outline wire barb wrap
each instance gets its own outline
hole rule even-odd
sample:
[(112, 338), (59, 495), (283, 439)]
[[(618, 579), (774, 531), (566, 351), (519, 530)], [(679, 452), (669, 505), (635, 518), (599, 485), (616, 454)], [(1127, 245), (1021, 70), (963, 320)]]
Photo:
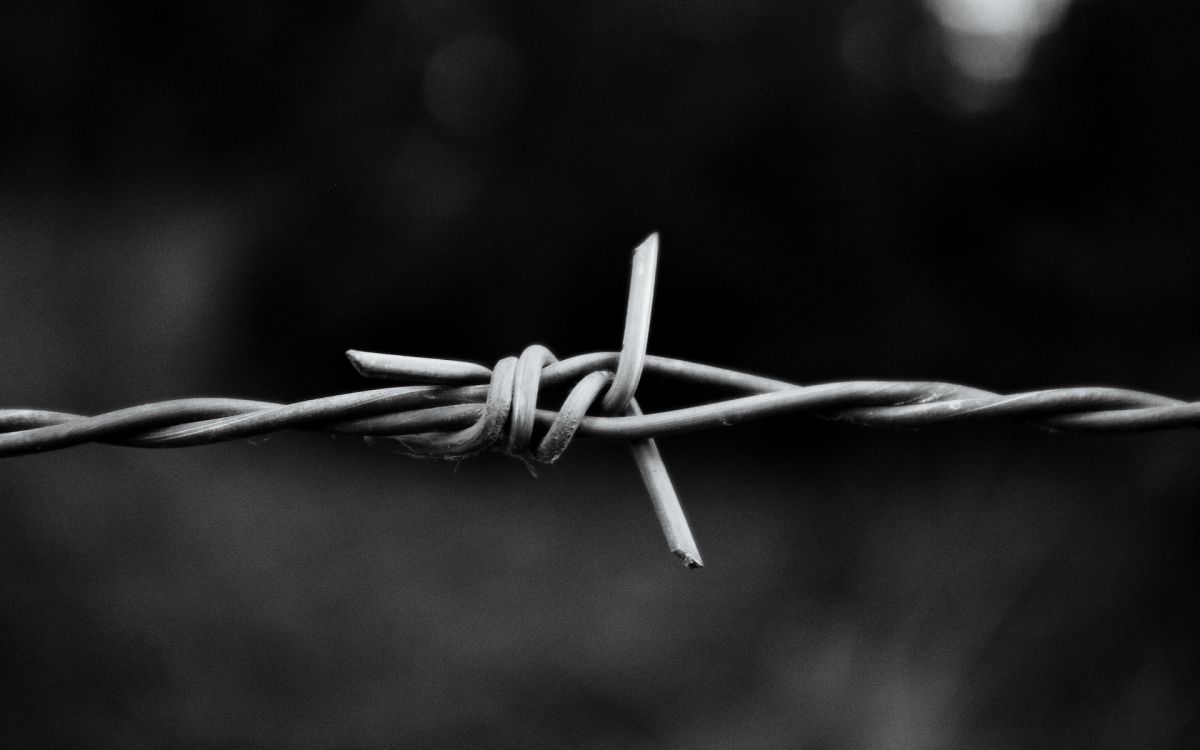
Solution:
[[(526, 348), (519, 358), (502, 358), (491, 372), (483, 407), (474, 424), (454, 432), (434, 432), (366, 438), (370, 444), (420, 457), (437, 457), (458, 460), (489, 450), (548, 464), (555, 463), (568, 448), (593, 402), (614, 383), (615, 374), (606, 368), (589, 372), (574, 385), (534, 450), (530, 450), (538, 415), (537, 404), (545, 367), (560, 362), (545, 346), (535, 344)], [(404, 378), (423, 375), (450, 381), (459, 377), (470, 379), (480, 373), (457, 367), (462, 363), (406, 357), (391, 360), (393, 366), (382, 371), (384, 376)], [(358, 352), (350, 352), (351, 359), (366, 374), (375, 374), (371, 365), (355, 358)], [(388, 362), (388, 355), (371, 355), (373, 363)], [(463, 392), (464, 397), (475, 398), (475, 392)], [(465, 404), (433, 409), (452, 409)]]

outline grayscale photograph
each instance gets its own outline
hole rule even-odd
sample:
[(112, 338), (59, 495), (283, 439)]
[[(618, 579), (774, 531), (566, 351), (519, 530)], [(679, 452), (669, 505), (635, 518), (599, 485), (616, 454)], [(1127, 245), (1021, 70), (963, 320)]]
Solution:
[(1186, 750), (1200, 745), (1200, 3), (1189, 0), (528, 0), (373, 0), (156, 3), (8, 0), (0, 4), (0, 749), (590, 750)]

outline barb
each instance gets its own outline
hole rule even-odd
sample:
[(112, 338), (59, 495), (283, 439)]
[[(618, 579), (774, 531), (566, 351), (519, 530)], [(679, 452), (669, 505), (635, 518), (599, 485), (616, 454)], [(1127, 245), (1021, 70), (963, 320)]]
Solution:
[[(559, 361), (546, 347), (531, 345), (519, 358), (505, 357), (492, 368), (473, 363), (348, 350), (351, 364), (364, 376), (413, 383), (286, 404), (225, 398), (198, 398), (158, 402), (92, 416), (27, 409), (0, 409), (0, 458), (60, 449), (91, 442), (159, 448), (192, 446), (253, 437), (285, 429), (313, 430), (365, 437), (369, 443), (421, 457), (461, 458), (492, 449), (549, 465), (558, 460), (577, 437), (629, 441), (673, 551), (692, 567), (701, 560), (653, 438), (717, 428), (772, 416), (806, 414), (868, 427), (914, 429), (950, 422), (1023, 421), (1054, 430), (1080, 432), (1130, 432), (1200, 426), (1200, 404), (1134, 390), (1104, 387), (1061, 388), (1004, 395), (949, 382), (851, 381), (806, 386), (714, 366), (645, 354), (654, 268), (639, 281), (636, 260), (623, 351), (582, 354)], [(642, 414), (633, 396), (643, 370), (664, 380), (705, 386), (730, 392), (724, 399), (680, 409)], [(557, 409), (538, 408), (546, 393), (570, 388)], [(599, 398), (601, 415), (589, 414)]]
[[(656, 233), (649, 236), (634, 252), (623, 344), (614, 378), (602, 403), (604, 413), (638, 416), (643, 413), (634, 395), (644, 369), (647, 350), (658, 254), (658, 237)], [(685, 514), (655, 440), (651, 437), (628, 443), (635, 463), (651, 498), (654, 510), (671, 551), (689, 568), (700, 568), (703, 563)]]

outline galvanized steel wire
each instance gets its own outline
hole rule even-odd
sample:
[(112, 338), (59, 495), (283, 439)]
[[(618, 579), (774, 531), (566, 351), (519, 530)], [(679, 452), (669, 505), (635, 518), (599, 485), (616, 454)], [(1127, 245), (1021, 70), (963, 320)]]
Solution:
[[(473, 363), (354, 351), (346, 353), (361, 375), (411, 383), (287, 404), (224, 398), (194, 398), (151, 403), (92, 416), (28, 409), (0, 409), (0, 458), (58, 449), (94, 442), (140, 447), (182, 447), (255, 437), (288, 428), (364, 437), (369, 443), (419, 457), (463, 458), (491, 449), (541, 463), (557, 462), (576, 437), (628, 441), (671, 550), (690, 568), (702, 565), (700, 555), (654, 439), (786, 414), (808, 414), (862, 426), (915, 429), (944, 423), (1018, 420), (1061, 431), (1119, 432), (1200, 426), (1200, 404), (1134, 390), (1103, 387), (1062, 388), (1003, 395), (950, 382), (850, 381), (805, 386), (710, 365), (646, 354), (658, 252), (658, 236), (652, 234), (635, 250), (622, 351), (581, 354), (560, 361), (543, 345), (530, 346), (518, 357), (504, 357), (492, 368)], [(726, 390), (728, 395), (704, 405), (643, 414), (634, 396), (644, 371), (666, 380)], [(568, 389), (554, 410), (545, 392)]]
[[(644, 370), (665, 379), (731, 390), (735, 395), (703, 405), (639, 415), (604, 416), (587, 414), (597, 396), (611, 381), (620, 353), (608, 352), (579, 355), (532, 369), (514, 392), (516, 358), (505, 358), (493, 369), (476, 365), (461, 380), (487, 379), (487, 384), (449, 384), (443, 372), (437, 384), (398, 386), (319, 398), (290, 404), (223, 398), (192, 398), (152, 403), (91, 416), (30, 409), (0, 409), (0, 458), (57, 449), (93, 442), (160, 448), (193, 446), (254, 437), (288, 428), (379, 438), (417, 455), (460, 457), (495, 448), (550, 463), (560, 458), (574, 437), (632, 440), (700, 431), (786, 414), (808, 414), (861, 426), (912, 429), (947, 423), (995, 421), (1024, 421), (1056, 430), (1079, 432), (1130, 432), (1200, 426), (1200, 404), (1134, 390), (1105, 387), (1082, 387), (1032, 391), (1005, 395), (953, 383), (910, 381), (847, 381), (805, 386), (694, 362), (647, 355)], [(574, 383), (560, 409), (533, 409), (533, 424), (542, 429), (541, 441), (526, 455), (527, 442), (500, 442), (517, 400), (536, 404), (539, 391)], [(360, 372), (373, 377), (409, 379), (415, 363), (444, 361), (351, 351), (347, 354)], [(484, 422), (479, 439), (449, 441), (445, 436)]]

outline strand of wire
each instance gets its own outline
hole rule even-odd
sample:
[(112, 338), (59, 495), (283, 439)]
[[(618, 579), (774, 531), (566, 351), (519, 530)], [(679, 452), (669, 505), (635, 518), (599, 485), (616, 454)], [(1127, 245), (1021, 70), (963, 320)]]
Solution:
[[(426, 384), (389, 387), (286, 404), (225, 398), (194, 398), (153, 403), (91, 416), (27, 409), (0, 409), (0, 456), (12, 456), (99, 442), (141, 447), (184, 447), (253, 437), (285, 429), (302, 429), (368, 437), (373, 443), (419, 456), (457, 458), (492, 449), (552, 464), (577, 437), (630, 441), (710, 429), (778, 415), (804, 413), (864, 426), (910, 429), (950, 422), (1018, 420), (1061, 431), (1126, 432), (1200, 426), (1200, 404), (1139, 391), (1105, 387), (1062, 388), (1003, 395), (949, 382), (853, 381), (804, 386), (709, 365), (647, 355), (644, 370), (662, 378), (734, 391), (728, 398), (701, 405), (647, 414), (591, 415), (588, 411), (611, 384), (619, 353), (588, 353), (559, 361), (544, 347), (534, 346), (519, 358), (504, 358), (494, 368), (468, 363), (351, 351), (347, 355), (363, 375), (409, 381), (422, 378)], [(572, 383), (568, 396), (557, 410), (538, 408), (539, 391)]]

